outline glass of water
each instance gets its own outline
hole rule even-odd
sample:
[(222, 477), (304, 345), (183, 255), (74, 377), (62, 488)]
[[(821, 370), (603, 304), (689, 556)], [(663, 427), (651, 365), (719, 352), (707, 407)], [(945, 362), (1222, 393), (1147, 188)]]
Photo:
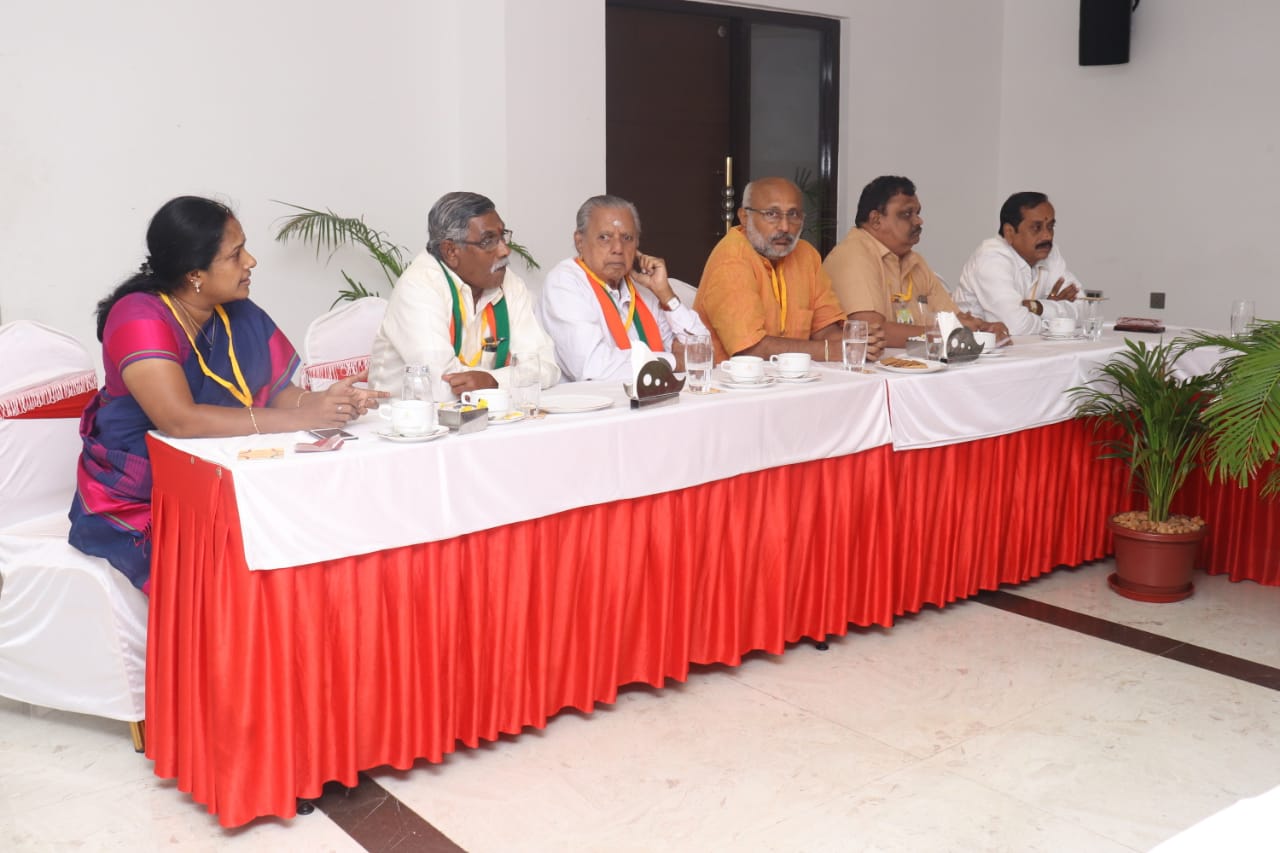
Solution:
[(1237, 300), (1232, 303), (1230, 319), (1231, 337), (1241, 337), (1247, 333), (1255, 318), (1255, 304), (1253, 300)]
[(542, 372), (540, 355), (534, 352), (512, 354), (509, 362), (512, 372), (511, 388), (512, 394), (512, 406), (517, 410), (529, 416), (536, 415), (540, 402), (540, 396)]
[(418, 364), (410, 364), (405, 367), (401, 399), (406, 400), (418, 400), (428, 403), (428, 420), (426, 425), (428, 429), (434, 428), (437, 424), (436, 408), (432, 390), (432, 383), (429, 366)]
[(1085, 303), (1084, 332), (1086, 339), (1096, 341), (1101, 339), (1103, 327), (1102, 307), (1100, 299), (1088, 298)]
[(856, 320), (846, 320), (843, 332), (843, 360), (844, 368), (848, 371), (860, 372), (863, 368), (866, 358), (868, 342), (868, 325), (866, 321)]
[(696, 393), (707, 393), (711, 386), (711, 373), (714, 360), (713, 349), (709, 335), (691, 334), (681, 334), (680, 339), (684, 347), (684, 364), (686, 372), (687, 388)]

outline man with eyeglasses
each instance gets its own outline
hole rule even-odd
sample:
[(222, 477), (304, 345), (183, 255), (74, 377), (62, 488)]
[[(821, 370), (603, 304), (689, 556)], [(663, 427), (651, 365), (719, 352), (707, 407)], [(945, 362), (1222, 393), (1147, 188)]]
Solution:
[(491, 200), (473, 192), (452, 192), (441, 197), (429, 211), (427, 248), (417, 255), (394, 286), (385, 315), (373, 343), (370, 367), (370, 384), (377, 389), (400, 394), (406, 364), (428, 365), (433, 379), (441, 380), (455, 397), (469, 390), (503, 387), (510, 381), (509, 357), (514, 353), (535, 352), (540, 356), (543, 388), (555, 384), (560, 379), (552, 342), (537, 321), (526, 285), (509, 267), (511, 231), (506, 229)]
[(630, 381), (633, 342), (641, 342), (677, 370), (683, 370), (683, 351), (676, 334), (708, 334), (699, 317), (690, 307), (682, 304), (669, 283), (664, 260), (637, 251), (641, 232), (638, 212), (632, 203), (617, 196), (603, 195), (590, 198), (578, 209), (573, 239), (577, 257), (561, 261), (546, 277), (537, 309), (538, 317), (555, 344), (557, 360), (567, 381), (598, 380)]
[(959, 311), (943, 283), (913, 248), (921, 238), (923, 221), (914, 183), (903, 176), (879, 176), (864, 187), (858, 203), (854, 227), (823, 262), (841, 303), (851, 318), (882, 324), (888, 347), (904, 348), (908, 338), (923, 335), (931, 325), (928, 313), (953, 312), (966, 327), (995, 333), (999, 341), (1010, 336), (1003, 323), (990, 323)]
[[(746, 186), (738, 216), (740, 224), (729, 231), (713, 250), (705, 266), (694, 306), (711, 332), (717, 361), (735, 355), (756, 355), (764, 358), (786, 352), (805, 352), (818, 361), (840, 361), (842, 357), (842, 332), (845, 316), (816, 250), (800, 237), (804, 220), (803, 197), (794, 183), (781, 177), (755, 180)], [(878, 334), (872, 332), (867, 359), (877, 358), (883, 343)]]

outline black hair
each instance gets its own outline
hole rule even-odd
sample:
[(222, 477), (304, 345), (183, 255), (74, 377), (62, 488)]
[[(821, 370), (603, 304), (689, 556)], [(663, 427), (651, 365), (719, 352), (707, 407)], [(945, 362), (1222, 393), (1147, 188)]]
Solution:
[(910, 196), (916, 195), (916, 187), (909, 178), (898, 176), (879, 176), (864, 187), (860, 196), (855, 217), (855, 225), (860, 226), (867, 222), (872, 211), (886, 212), (888, 203), (895, 195), (902, 194)]
[(112, 307), (127, 294), (142, 292), (171, 294), (181, 287), (185, 275), (191, 271), (207, 269), (216, 257), (222, 242), (227, 222), (235, 216), (229, 207), (219, 202), (197, 196), (181, 196), (166, 202), (152, 217), (146, 236), (149, 255), (136, 272), (97, 304), (97, 338), (102, 341), (107, 319)]
[(1000, 210), (1000, 222), (997, 234), (1003, 236), (1003, 225), (1008, 224), (1017, 231), (1024, 217), (1023, 210), (1036, 207), (1048, 201), (1047, 195), (1041, 192), (1031, 191), (1026, 191), (1013, 194), (1005, 201)]

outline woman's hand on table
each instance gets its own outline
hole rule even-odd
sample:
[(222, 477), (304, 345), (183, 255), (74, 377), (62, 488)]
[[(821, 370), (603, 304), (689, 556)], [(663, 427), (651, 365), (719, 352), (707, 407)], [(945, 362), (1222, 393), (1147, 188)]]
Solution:
[(390, 397), (389, 393), (362, 387), (355, 387), (355, 383), (367, 381), (367, 372), (342, 379), (320, 392), (305, 392), (299, 397), (297, 407), (306, 413), (308, 423), (324, 426), (343, 426), (366, 414), (368, 410), (378, 408), (378, 400)]

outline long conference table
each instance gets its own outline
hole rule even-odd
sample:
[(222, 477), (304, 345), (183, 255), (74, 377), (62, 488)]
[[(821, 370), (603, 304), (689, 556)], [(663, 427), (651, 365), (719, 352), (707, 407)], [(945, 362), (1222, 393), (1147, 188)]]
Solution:
[[(424, 443), (392, 443), (374, 435), (386, 424), (374, 413), (352, 428), (360, 437), (336, 453), (294, 454), (295, 435), (192, 440), (149, 437), (154, 476), (153, 575), (147, 674), (147, 751), (159, 776), (172, 779), (230, 828), (264, 815), (292, 817), (297, 799), (317, 797), (327, 780), (355, 786), (359, 770), (385, 765), (401, 769), (536, 726), (567, 707), (585, 711), (615, 700), (620, 685), (686, 680), (691, 664), (735, 664), (755, 649), (778, 654), (797, 640), (845, 634), (850, 626), (891, 625), (896, 617), (1108, 555), (1107, 517), (1135, 505), (1123, 467), (1099, 459), (1090, 427), (1072, 419), (1066, 389), (1084, 382), (1124, 341), (1109, 330), (1100, 342), (1052, 342), (1020, 337), (1003, 355), (929, 374), (849, 373), (822, 365), (818, 381), (682, 397), (676, 405), (630, 411), (618, 385), (588, 382), (544, 391), (544, 396), (585, 391), (615, 399), (608, 410), (533, 419)], [(1280, 584), (1273, 541), (1263, 541), (1265, 576), (1252, 579)], [(1254, 567), (1254, 553), (1233, 540), (1217, 551)], [(284, 447), (284, 458), (242, 460), (240, 450)], [(1219, 500), (1207, 484), (1199, 497), (1206, 505)], [(1218, 523), (1227, 525), (1240, 507), (1226, 507)]]

